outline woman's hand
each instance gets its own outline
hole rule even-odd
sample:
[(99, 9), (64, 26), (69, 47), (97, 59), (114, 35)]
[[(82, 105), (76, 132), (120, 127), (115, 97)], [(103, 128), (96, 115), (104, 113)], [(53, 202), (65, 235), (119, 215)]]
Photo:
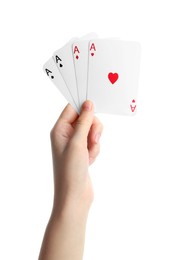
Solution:
[(80, 207), (88, 209), (93, 199), (93, 191), (90, 177), (88, 172), (88, 168), (95, 160), (100, 150), (99, 140), (102, 132), (102, 125), (98, 119), (94, 115), (94, 109), (93, 105), (90, 101), (86, 101), (83, 105), (79, 117), (70, 104), (67, 105), (54, 126), (51, 132), (51, 139), (53, 160), (54, 172), (54, 188), (55, 192), (54, 201), (54, 209), (55, 211), (60, 209), (71, 203), (73, 203)]

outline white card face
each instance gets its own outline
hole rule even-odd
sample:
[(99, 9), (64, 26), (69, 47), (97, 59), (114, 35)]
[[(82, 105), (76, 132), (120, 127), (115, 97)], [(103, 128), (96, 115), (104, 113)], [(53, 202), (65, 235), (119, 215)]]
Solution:
[(46, 74), (60, 91), (62, 94), (66, 99), (73, 107), (77, 112), (79, 112), (74, 100), (73, 99), (70, 92), (67, 87), (66, 84), (63, 79), (57, 67), (53, 58), (51, 58), (44, 64), (43, 69), (43, 70)]
[(77, 40), (77, 38), (75, 38), (68, 42), (65, 46), (58, 50), (53, 54), (53, 57), (58, 68), (71, 94), (72, 95), (76, 105), (78, 108), (79, 110), (79, 100), (77, 88), (76, 79), (75, 73), (74, 66), (72, 51), (71, 47), (73, 43), (73, 42)]
[(88, 81), (87, 98), (91, 100), (94, 104), (95, 108), (95, 112), (104, 113), (118, 114), (125, 115), (135, 115), (137, 108), (137, 93), (139, 76), (140, 58), (140, 44), (136, 42), (130, 42), (118, 40), (110, 39), (104, 40), (96, 39), (90, 42), (89, 47), (89, 60)]
[(80, 107), (86, 99), (87, 95), (87, 86), (88, 66), (88, 50), (89, 40), (96, 38), (97, 38), (97, 34), (93, 33), (91, 33), (85, 38), (88, 38), (84, 40), (84, 37), (78, 41), (73, 44), (73, 49), (72, 47), (74, 61), (76, 78), (77, 83), (77, 87), (79, 96), (79, 99)]

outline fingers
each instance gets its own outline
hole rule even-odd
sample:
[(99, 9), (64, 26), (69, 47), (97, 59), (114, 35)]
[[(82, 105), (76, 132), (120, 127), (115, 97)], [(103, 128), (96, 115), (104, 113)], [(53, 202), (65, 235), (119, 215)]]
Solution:
[(88, 133), (89, 133), (94, 117), (94, 107), (91, 101), (88, 100), (83, 103), (81, 111), (79, 116), (75, 124), (74, 136), (73, 137), (75, 140), (80, 142), (85, 141), (87, 142)]
[(90, 131), (88, 138), (88, 142), (89, 156), (89, 163), (90, 165), (94, 162), (100, 151), (100, 146), (99, 141), (103, 130), (103, 126), (99, 120), (98, 118), (94, 117), (94, 118)]
[(94, 117), (90, 132), (89, 139), (90, 137), (90, 142), (93, 143), (98, 143), (100, 139), (103, 129), (103, 125), (102, 124), (97, 117)]
[(89, 165), (91, 165), (96, 159), (100, 152), (100, 144), (98, 143), (99, 144), (94, 144), (90, 147), (89, 152)]
[(58, 120), (57, 121), (57, 125), (58, 123), (58, 122), (62, 120), (63, 121), (66, 123), (72, 124), (76, 119), (77, 119), (78, 115), (74, 108), (69, 104), (64, 108), (64, 109), (61, 114)]
[(71, 124), (77, 119), (78, 115), (76, 111), (74, 109), (69, 103), (64, 109), (59, 117), (51, 131), (51, 133), (56, 132), (58, 132), (62, 126), (62, 125), (67, 124)]

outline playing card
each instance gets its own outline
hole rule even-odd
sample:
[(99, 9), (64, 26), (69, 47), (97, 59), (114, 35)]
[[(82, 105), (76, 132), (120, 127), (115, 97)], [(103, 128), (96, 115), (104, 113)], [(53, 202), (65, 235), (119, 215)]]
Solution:
[(75, 73), (73, 59), (72, 51), (71, 47), (74, 41), (78, 39), (77, 38), (73, 38), (75, 39), (70, 40), (65, 46), (58, 50), (53, 54), (53, 57), (58, 69), (62, 76), (62, 77), (66, 84), (74, 100), (79, 110), (79, 100), (76, 82), (76, 78)]
[(60, 91), (62, 94), (73, 107), (79, 114), (78, 108), (72, 96), (61, 75), (53, 59), (54, 58), (51, 58), (44, 64), (43, 69), (46, 74)]
[(77, 85), (80, 107), (86, 99), (87, 93), (87, 85), (88, 65), (88, 48), (89, 40), (96, 38), (97, 38), (97, 34), (96, 33), (92, 33), (82, 38), (73, 44), (73, 49), (72, 47), (74, 62), (75, 68), (75, 72)]
[(89, 42), (89, 60), (88, 81), (87, 98), (94, 102), (95, 108), (95, 112), (106, 113), (118, 114), (125, 115), (135, 115), (137, 108), (137, 93), (139, 76), (140, 56), (140, 44), (136, 42), (130, 42), (112, 39), (96, 39)]

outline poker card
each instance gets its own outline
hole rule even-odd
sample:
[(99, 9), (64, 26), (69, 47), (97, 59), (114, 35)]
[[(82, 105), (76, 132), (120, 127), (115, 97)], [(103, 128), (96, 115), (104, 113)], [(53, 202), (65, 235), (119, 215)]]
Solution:
[(60, 91), (62, 94), (66, 99), (73, 107), (79, 113), (78, 108), (74, 100), (72, 95), (71, 94), (59, 71), (53, 59), (54, 58), (51, 58), (44, 64), (43, 69), (46, 74), (55, 85)]
[(71, 47), (74, 41), (78, 39), (77, 38), (73, 38), (75, 39), (70, 40), (65, 46), (55, 52), (53, 55), (54, 60), (58, 69), (61, 74), (63, 79), (68, 87), (69, 90), (78, 109), (79, 109), (79, 100), (75, 73), (73, 59), (72, 51)]
[(88, 66), (88, 48), (89, 40), (96, 38), (97, 38), (97, 34), (93, 33), (90, 34), (82, 38), (73, 44), (72, 49), (74, 61), (75, 71), (77, 86), (79, 98), (80, 107), (86, 99), (87, 93), (87, 86)]
[(137, 96), (139, 76), (140, 59), (140, 55), (141, 49), (139, 43), (135, 42), (122, 41), (118, 39), (95, 39), (89, 42), (89, 55), (87, 95), (87, 99), (91, 100), (94, 104), (95, 108), (95, 112), (116, 114), (127, 115), (135, 115), (137, 108)]

